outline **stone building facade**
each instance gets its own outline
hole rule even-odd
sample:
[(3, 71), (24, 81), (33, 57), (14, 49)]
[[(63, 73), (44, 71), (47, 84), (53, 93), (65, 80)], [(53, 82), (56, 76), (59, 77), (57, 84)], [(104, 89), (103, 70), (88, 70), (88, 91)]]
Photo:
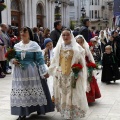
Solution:
[[(5, 4), (7, 5), (7, 10), (6, 8), (3, 12), (2, 10), (2, 23), (5, 23), (10, 25), (19, 27), (20, 29), (23, 26), (27, 26), (31, 27), (31, 28), (36, 26), (41, 27), (46, 27), (50, 29), (51, 30), (53, 29), (54, 19), (55, 17), (54, 12), (55, 14), (55, 9), (56, 5), (55, 4), (55, 0), (5, 0)], [(60, 8), (61, 8), (60, 12), (61, 16), (61, 20), (63, 25), (68, 27), (69, 25), (69, 16), (68, 12), (69, 8), (69, 3), (68, 5), (69, 0), (62, 0)]]
[(86, 16), (90, 18), (91, 22), (91, 27), (93, 27), (99, 30), (102, 29), (104, 29), (106, 27), (112, 27), (113, 15), (113, 1), (115, 0), (71, 0), (69, 1), (73, 4), (70, 5), (70, 19), (75, 21), (76, 22), (76, 26), (79, 26), (80, 25), (79, 21), (80, 23), (80, 19), (82, 15), (81, 10), (82, 8), (86, 8), (85, 9)]

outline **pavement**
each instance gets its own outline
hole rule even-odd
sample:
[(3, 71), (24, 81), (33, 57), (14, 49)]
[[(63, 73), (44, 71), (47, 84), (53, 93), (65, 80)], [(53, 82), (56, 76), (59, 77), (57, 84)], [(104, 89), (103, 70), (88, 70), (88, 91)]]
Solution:
[[(87, 115), (84, 119), (76, 119), (79, 120), (120, 120), (120, 81), (116, 81), (116, 83), (114, 84), (107, 85), (103, 83), (100, 82), (101, 77), (101, 71), (99, 71), (100, 73), (97, 77), (97, 80), (101, 91), (102, 97), (94, 102), (96, 103), (91, 104)], [(17, 118), (17, 116), (14, 116), (10, 114), (10, 100), (11, 82), (11, 75), (8, 75), (6, 78), (2, 79), (0, 79), (0, 120), (16, 120)], [(32, 114), (27, 120), (62, 120), (62, 119), (59, 112), (58, 114), (56, 111), (51, 113), (44, 115), (46, 116), (37, 116), (36, 113)]]

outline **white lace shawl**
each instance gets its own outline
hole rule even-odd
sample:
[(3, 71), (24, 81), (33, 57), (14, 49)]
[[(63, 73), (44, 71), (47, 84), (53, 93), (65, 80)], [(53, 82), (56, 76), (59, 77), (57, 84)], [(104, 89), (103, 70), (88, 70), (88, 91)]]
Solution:
[(21, 51), (25, 50), (23, 51), (36, 52), (42, 52), (40, 47), (36, 42), (32, 41), (31, 40), (28, 44), (24, 44), (23, 41), (18, 42), (20, 43), (15, 44), (15, 46), (14, 47), (16, 51)]
[[(17, 51), (22, 51), (21, 54), (21, 59), (23, 60), (25, 58), (26, 54), (26, 52), (42, 52), (41, 48), (40, 47), (36, 42), (32, 41), (31, 40), (28, 44), (24, 44), (23, 41), (18, 42), (20, 43), (15, 44), (14, 48), (16, 52)], [(47, 66), (46, 68), (45, 64), (39, 66), (39, 70), (41, 74), (41, 76), (45, 75), (47, 72)], [(12, 75), (13, 73), (14, 67), (15, 67), (13, 63), (13, 60), (15, 59), (12, 59), (9, 64), (10, 64), (10, 65), (12, 68)]]

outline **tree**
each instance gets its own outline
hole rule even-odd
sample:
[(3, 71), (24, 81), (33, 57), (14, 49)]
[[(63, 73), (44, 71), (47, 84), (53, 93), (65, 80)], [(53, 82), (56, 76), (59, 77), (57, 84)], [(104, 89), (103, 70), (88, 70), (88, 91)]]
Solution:
[(71, 20), (70, 23), (70, 29), (73, 30), (74, 30), (75, 25), (74, 21)]

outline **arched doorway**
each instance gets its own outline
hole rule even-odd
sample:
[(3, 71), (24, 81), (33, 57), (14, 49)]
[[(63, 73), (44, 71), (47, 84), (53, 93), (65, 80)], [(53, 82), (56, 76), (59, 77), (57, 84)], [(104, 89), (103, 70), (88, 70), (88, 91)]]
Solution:
[(37, 27), (39, 28), (40, 27), (44, 27), (44, 12), (43, 7), (41, 3), (40, 2), (37, 6)]
[(14, 26), (18, 27), (19, 31), (21, 27), (21, 18), (20, 5), (20, 0), (12, 0), (11, 3), (11, 25)]

